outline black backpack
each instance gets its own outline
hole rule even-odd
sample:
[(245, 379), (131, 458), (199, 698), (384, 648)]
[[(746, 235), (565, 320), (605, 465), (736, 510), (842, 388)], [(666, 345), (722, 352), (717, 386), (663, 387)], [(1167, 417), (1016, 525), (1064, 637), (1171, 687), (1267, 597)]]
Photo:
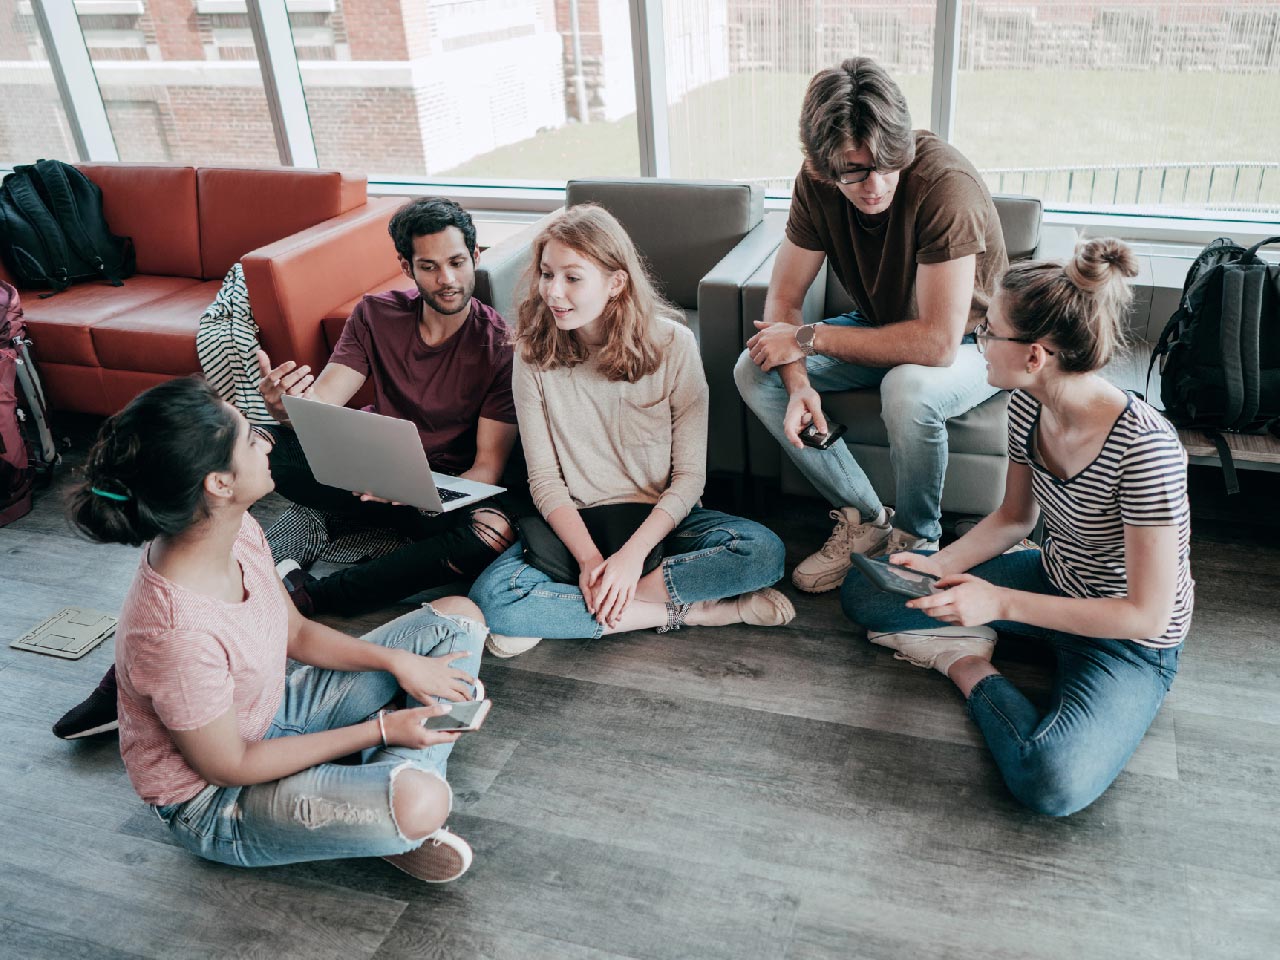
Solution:
[(1273, 237), (1246, 249), (1224, 237), (1205, 246), (1189, 269), (1179, 306), (1166, 326), (1153, 350), (1147, 376), (1161, 357), (1161, 399), (1166, 417), (1178, 427), (1204, 430), (1217, 447), (1230, 493), (1239, 490), (1233, 462), (1221, 431), (1280, 436), (1280, 264), (1268, 264), (1256, 255), (1265, 244), (1280, 242), (1280, 237)]
[(118, 287), (136, 269), (132, 240), (112, 235), (104, 219), (101, 189), (76, 168), (62, 162), (41, 159), (35, 165), (18, 165), (0, 184), (0, 255), (20, 285), (27, 287), (52, 287), (50, 296), (79, 281), (105, 280)]

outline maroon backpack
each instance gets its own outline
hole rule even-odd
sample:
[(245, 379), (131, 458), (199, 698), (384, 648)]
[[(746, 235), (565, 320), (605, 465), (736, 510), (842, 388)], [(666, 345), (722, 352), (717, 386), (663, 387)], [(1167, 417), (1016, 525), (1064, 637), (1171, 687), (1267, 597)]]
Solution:
[(17, 388), (17, 371), (20, 351), (25, 341), (26, 328), (17, 290), (6, 282), (0, 279), (0, 527), (12, 522), (30, 512), (35, 474), (19, 419)]

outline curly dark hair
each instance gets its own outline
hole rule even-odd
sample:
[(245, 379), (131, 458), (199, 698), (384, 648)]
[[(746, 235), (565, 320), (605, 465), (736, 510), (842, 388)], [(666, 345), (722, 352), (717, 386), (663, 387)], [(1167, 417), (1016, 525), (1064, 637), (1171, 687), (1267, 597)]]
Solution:
[(460, 230), (466, 246), (474, 261), (476, 253), (476, 231), (471, 216), (456, 202), (442, 197), (422, 197), (410, 201), (398, 209), (390, 221), (388, 230), (399, 256), (408, 262), (413, 259), (413, 241), (415, 237), (436, 234), (452, 226)]

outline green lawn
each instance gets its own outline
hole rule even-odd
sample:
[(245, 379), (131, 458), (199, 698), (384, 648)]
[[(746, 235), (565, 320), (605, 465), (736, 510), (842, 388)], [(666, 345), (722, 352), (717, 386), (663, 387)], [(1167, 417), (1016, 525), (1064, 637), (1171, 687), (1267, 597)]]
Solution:
[[(1155, 72), (984, 71), (961, 74), (958, 96), (957, 144), (979, 168), (1246, 161), (1276, 162), (1280, 155), (1280, 77), (1262, 74)], [(793, 177), (800, 161), (796, 123), (807, 75), (764, 73), (742, 73), (698, 89), (669, 109), (673, 172), (676, 176), (750, 178)], [(570, 125), (482, 155), (448, 173), (465, 177), (563, 180), (571, 176), (635, 174), (639, 168), (634, 116), (615, 122)], [(929, 124), (930, 77), (921, 75), (900, 78), (917, 126)], [(1264, 184), (1264, 201), (1280, 205), (1280, 172), (1271, 172)], [(1228, 203), (1232, 179), (1218, 174), (1213, 201)], [(1066, 177), (1038, 189), (1065, 200)], [(1142, 201), (1155, 202), (1159, 183), (1149, 177), (1143, 184)], [(1241, 176), (1242, 196), (1255, 188), (1256, 172)], [(1079, 178), (1071, 198), (1084, 202)], [(1098, 202), (1110, 202), (1111, 190), (1103, 187)], [(1121, 180), (1132, 198), (1134, 184)]]

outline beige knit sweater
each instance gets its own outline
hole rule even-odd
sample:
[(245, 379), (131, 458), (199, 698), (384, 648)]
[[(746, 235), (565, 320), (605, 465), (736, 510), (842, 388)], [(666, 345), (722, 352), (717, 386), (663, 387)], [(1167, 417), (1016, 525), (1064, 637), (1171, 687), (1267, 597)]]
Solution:
[(659, 369), (634, 384), (607, 380), (601, 373), (594, 356), (578, 366), (540, 370), (523, 361), (517, 348), (513, 371), (513, 389), (533, 502), (544, 517), (565, 504), (581, 509), (609, 503), (638, 502), (658, 505), (679, 524), (699, 500), (705, 483), (708, 410), (708, 390), (695, 337), (687, 327), (666, 319), (657, 321), (656, 336), (663, 354)]

